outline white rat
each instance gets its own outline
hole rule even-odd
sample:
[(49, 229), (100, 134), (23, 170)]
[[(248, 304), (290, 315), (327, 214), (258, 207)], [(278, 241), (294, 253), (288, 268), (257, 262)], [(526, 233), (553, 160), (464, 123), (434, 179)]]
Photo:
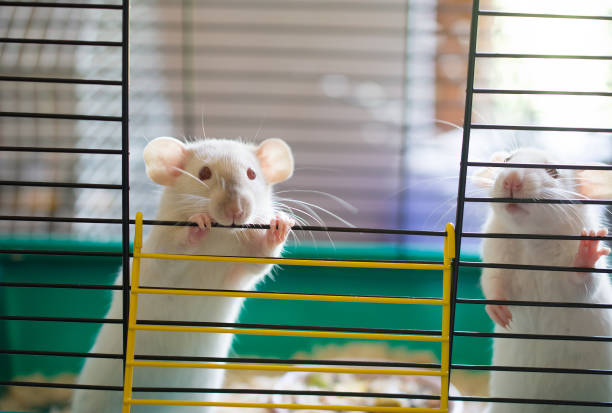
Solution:
[[(481, 285), (486, 299), (501, 300), (545, 301), (612, 304), (612, 286), (606, 273), (568, 272), (485, 268), (481, 278)], [(598, 193), (602, 198), (610, 195), (612, 189), (593, 186), (609, 181), (609, 171), (586, 171), (508, 167), (510, 168), (487, 168), (476, 175), (477, 180), (490, 188), (490, 196), (496, 198), (574, 199)], [(596, 205), (572, 204), (492, 203), (483, 233), (496, 233), (605, 236), (606, 229), (593, 230), (601, 227), (600, 210)], [(600, 336), (612, 336), (612, 310), (602, 309), (488, 305), (486, 311), (494, 322), (496, 333), (519, 333)], [(503, 366), (591, 369), (612, 369), (612, 343), (558, 340), (508, 339), (494, 338), (492, 365)], [(612, 401), (612, 376), (594, 375), (492, 371), (490, 378), (490, 397), (500, 397), (589, 401)], [(516, 239), (484, 238), (482, 245), (483, 262), (494, 263), (605, 268), (605, 255), (610, 253), (609, 248), (599, 248), (599, 241)], [(492, 403), (489, 408), (491, 413), (514, 412), (601, 412), (610, 410), (595, 407), (501, 403)], [(522, 148), (510, 153), (495, 153), (492, 162), (556, 164), (545, 151), (529, 148)]]
[[(288, 179), (293, 174), (294, 164), (290, 148), (280, 139), (267, 139), (258, 146), (229, 140), (208, 139), (185, 144), (173, 138), (162, 137), (149, 142), (144, 151), (147, 174), (154, 182), (165, 186), (157, 216), (157, 220), (192, 221), (199, 225), (191, 227), (171, 226), (154, 226), (143, 246), (143, 252), (210, 255), (253, 256), (279, 256), (293, 222), (290, 218), (275, 211), (271, 185)], [(272, 265), (143, 259), (141, 263), (140, 285), (160, 287), (249, 290), (270, 271)], [(236, 322), (243, 298), (209, 297), (143, 294), (139, 296), (138, 320), (154, 320)], [(136, 333), (136, 354), (206, 357), (226, 357), (232, 341), (232, 334), (145, 332)], [(223, 378), (223, 370), (191, 368), (163, 368), (135, 367), (134, 387), (175, 387), (220, 388)], [(122, 404), (122, 391), (77, 390), (75, 394), (72, 413), (120, 413)], [(78, 380), (79, 384), (100, 385), (123, 385), (121, 361), (88, 358)], [(121, 353), (123, 340), (121, 325), (104, 324), (91, 351), (98, 353)], [(134, 393), (134, 398), (172, 399), (209, 401), (215, 398), (209, 393), (175, 393), (159, 392), (155, 394)], [(206, 412), (205, 407), (148, 406), (133, 405), (133, 413)], [(224, 225), (253, 223), (270, 224), (270, 230), (211, 228), (213, 222)], [(118, 291), (114, 296), (107, 318), (122, 318), (122, 296)], [(116, 283), (122, 283), (120, 274)]]

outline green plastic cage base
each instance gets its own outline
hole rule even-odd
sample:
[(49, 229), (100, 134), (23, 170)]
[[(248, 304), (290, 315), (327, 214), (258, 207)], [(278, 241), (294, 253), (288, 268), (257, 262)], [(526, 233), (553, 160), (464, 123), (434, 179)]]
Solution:
[[(239, 322), (248, 323), (290, 324), (389, 328), (440, 329), (441, 309), (436, 306), (357, 303), (316, 302), (284, 300), (246, 299)], [(441, 272), (299, 267), (277, 267), (257, 288), (262, 291), (381, 295), (439, 296), (441, 292)], [(113, 284), (122, 260), (117, 257), (97, 257), (12, 254), (0, 256), (0, 282)], [(110, 303), (111, 291), (94, 290), (0, 287), (0, 313), (4, 315), (103, 318)], [(101, 325), (92, 323), (33, 322), (28, 321), (0, 321), (0, 349), (88, 352)], [(443, 254), (427, 250), (408, 250), (392, 244), (341, 243), (334, 248), (305, 245), (289, 247), (283, 256), (295, 258), (321, 258), (391, 260), (403, 259), (432, 261), (441, 260)], [(347, 343), (347, 340), (298, 337), (274, 337), (244, 335), (234, 338), (233, 353), (246, 356), (290, 358), (297, 352), (309, 352), (317, 346)], [(0, 355), (0, 381), (37, 373), (50, 377), (63, 373), (78, 373), (84, 360), (76, 357), (57, 357)], [(64, 239), (13, 239), (0, 240), (0, 248), (96, 251), (121, 251), (120, 243), (101, 243)], [(453, 363), (487, 364), (490, 360), (490, 340), (458, 337), (454, 341)], [(456, 328), (475, 331), (491, 331), (492, 325), (481, 305), (457, 305)], [(460, 271), (459, 297), (482, 298), (478, 285), (480, 269), (464, 268)], [(439, 358), (439, 344), (423, 342), (386, 342), (390, 347), (401, 346), (414, 350), (430, 350)]]

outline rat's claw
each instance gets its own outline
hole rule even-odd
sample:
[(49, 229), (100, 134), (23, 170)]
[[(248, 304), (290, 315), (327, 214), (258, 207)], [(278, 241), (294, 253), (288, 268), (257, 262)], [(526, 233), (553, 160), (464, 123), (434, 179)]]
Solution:
[(512, 315), (508, 307), (504, 305), (486, 305), (485, 309), (487, 313), (494, 322), (498, 324), (502, 327), (507, 328), (509, 324), (512, 319)]
[[(610, 248), (603, 248), (599, 249), (599, 240), (581, 240), (578, 249), (573, 265), (576, 267), (587, 268), (593, 268), (600, 257), (610, 254)], [(606, 236), (608, 232), (607, 229), (601, 229), (597, 231), (591, 229), (588, 233), (585, 229), (581, 233), (582, 236), (601, 237)]]
[(211, 228), (212, 224), (212, 220), (211, 218), (208, 214), (204, 213), (199, 213), (201, 214), (195, 214), (190, 217), (189, 217), (188, 221), (196, 223), (201, 230), (207, 230)]
[(295, 221), (291, 218), (287, 216), (279, 214), (270, 221), (270, 228), (267, 233), (267, 237), (270, 244), (276, 245), (280, 244), (286, 241), (287, 237), (292, 226), (295, 225)]

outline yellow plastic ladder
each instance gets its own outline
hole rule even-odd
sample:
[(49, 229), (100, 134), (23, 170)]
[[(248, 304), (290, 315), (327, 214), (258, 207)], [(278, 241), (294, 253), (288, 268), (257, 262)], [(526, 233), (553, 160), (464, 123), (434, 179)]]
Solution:
[[(363, 406), (364, 410), (375, 412), (408, 412), (437, 413), (448, 412), (450, 309), (451, 283), (451, 262), (455, 255), (455, 240), (454, 225), (446, 224), (446, 235), (444, 239), (444, 262), (440, 264), (376, 261), (294, 259), (215, 256), (195, 256), (170, 254), (142, 253), (143, 215), (138, 211), (136, 219), (129, 315), (123, 404), (122, 413), (130, 413), (132, 405), (208, 406), (353, 411), (363, 409), (358, 406), (223, 402), (138, 399), (132, 399), (133, 375), (134, 367), (200, 368), (244, 370), (291, 371), (400, 375), (439, 376), (441, 380), (440, 408), (419, 408), (372, 406)], [(231, 328), (148, 325), (137, 325), (138, 294), (213, 296), (321, 301), (383, 303), (439, 305), (443, 306), (441, 336), (339, 332)], [(233, 363), (226, 364), (198, 362), (135, 361), (135, 335), (137, 330), (233, 334), (253, 334), (258, 335), (393, 340), (441, 342), (441, 366), (439, 370), (419, 370), (383, 368), (358, 368), (318, 367)], [(304, 266), (434, 270), (443, 270), (443, 292), (441, 299), (331, 295), (223, 291), (207, 291), (140, 288), (139, 283), (140, 263), (142, 258), (255, 263)]]

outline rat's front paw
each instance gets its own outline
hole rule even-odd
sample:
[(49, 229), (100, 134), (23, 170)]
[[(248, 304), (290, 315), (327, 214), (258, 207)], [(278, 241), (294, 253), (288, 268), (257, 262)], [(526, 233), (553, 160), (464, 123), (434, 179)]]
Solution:
[(211, 229), (213, 220), (207, 213), (199, 213), (191, 216), (188, 221), (196, 223), (199, 226), (195, 227), (188, 227), (188, 240), (189, 244), (194, 244), (202, 240), (209, 231)]
[(279, 214), (270, 221), (270, 228), (266, 232), (266, 241), (269, 247), (273, 248), (285, 242), (289, 233), (291, 229), (295, 224), (295, 221), (291, 218), (284, 214)]
[[(599, 240), (581, 240), (579, 246), (573, 265), (576, 267), (585, 268), (593, 268), (600, 257), (610, 254), (610, 248), (603, 248), (599, 249)], [(589, 236), (593, 237), (596, 236), (601, 237), (606, 236), (608, 232), (607, 229), (602, 229), (596, 232), (592, 229), (587, 235), (587, 231), (584, 229), (581, 233), (582, 236)]]
[[(507, 327), (512, 319), (512, 314), (509, 309), (507, 305), (486, 305), (485, 309), (487, 313), (494, 322), (498, 324), (502, 327), (507, 328)], [(497, 298), (494, 300), (500, 300), (503, 298)]]

